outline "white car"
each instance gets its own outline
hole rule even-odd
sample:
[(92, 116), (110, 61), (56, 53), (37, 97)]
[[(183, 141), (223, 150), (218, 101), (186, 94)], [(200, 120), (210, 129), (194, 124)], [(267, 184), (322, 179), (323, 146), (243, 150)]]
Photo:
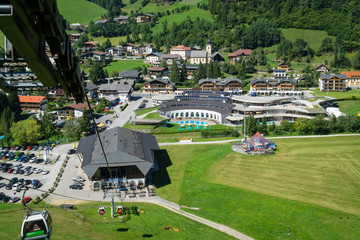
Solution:
[(47, 170), (42, 170), (42, 174), (45, 175), (49, 173), (49, 171)]
[(36, 157), (32, 157), (34, 158), (31, 158), (29, 162), (32, 163), (33, 163), (37, 162), (37, 158)]
[(71, 180), (76, 181), (82, 181), (82, 182), (86, 180), (84, 178), (80, 176), (77, 176), (75, 177)]
[(38, 169), (33, 171), (37, 174), (42, 172), (44, 170), (40, 169)]

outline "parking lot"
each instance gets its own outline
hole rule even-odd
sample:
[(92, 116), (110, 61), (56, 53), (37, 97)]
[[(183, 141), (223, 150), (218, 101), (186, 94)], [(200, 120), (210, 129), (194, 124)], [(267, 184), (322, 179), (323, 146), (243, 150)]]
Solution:
[[(12, 197), (22, 197), (25, 188), (20, 186), (17, 190), (13, 190), (14, 184), (21, 184), (26, 186), (30, 189), (26, 191), (25, 196), (34, 199), (42, 194), (42, 193), (32, 188), (34, 187), (47, 192), (53, 185), (66, 154), (61, 155), (56, 152), (56, 146), (52, 151), (40, 150), (0, 150), (0, 154), (1, 158), (0, 163), (2, 163), (0, 174), (0, 189), (1, 195)], [(28, 156), (26, 160), (20, 157), (14, 158), (9, 158), (10, 154), (15, 155), (15, 152), (17, 155), (22, 153), (24, 156)], [(15, 178), (19, 179), (13, 182), (12, 186), (5, 186), (9, 184), (9, 180)], [(21, 179), (25, 179), (23, 183), (17, 181)], [(33, 181), (34, 180), (38, 180), (39, 184)], [(5, 200), (2, 196), (0, 200)], [(45, 157), (46, 152), (49, 154)], [(8, 154), (8, 157), (3, 157)]]

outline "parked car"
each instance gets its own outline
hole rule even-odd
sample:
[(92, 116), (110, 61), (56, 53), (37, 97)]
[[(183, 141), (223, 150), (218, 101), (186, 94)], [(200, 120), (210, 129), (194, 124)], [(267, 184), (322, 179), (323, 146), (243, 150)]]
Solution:
[(31, 184), (33, 187), (34, 188), (39, 188), (41, 186), (41, 182), (38, 180), (36, 179), (32, 181)]
[(30, 151), (32, 148), (32, 146), (28, 146), (26, 150)]
[(10, 200), (10, 202), (15, 203), (19, 201), (21, 199), (18, 197), (12, 197)]
[(43, 170), (42, 173), (44, 175), (48, 174), (50, 172), (47, 170)]
[(36, 157), (32, 157), (29, 162), (32, 163), (37, 163), (38, 159)]
[(7, 203), (10, 199), (10, 197), (6, 195), (0, 200), (4, 203)]
[(36, 169), (38, 170), (34, 171), (34, 173), (38, 174), (42, 172), (44, 170), (40, 169)]
[(7, 173), (13, 173), (14, 172), (14, 168), (9, 168), (11, 169), (8, 169)]
[(19, 178), (16, 177), (12, 178), (9, 182), (9, 183), (14, 184), (19, 180), (17, 179)]
[(75, 149), (71, 149), (69, 150), (68, 150), (67, 154), (70, 155), (75, 153), (77, 151)]
[(86, 180), (84, 178), (80, 176), (77, 176), (71, 179), (74, 181), (82, 181), (82, 182)]
[(72, 184), (74, 185), (70, 185), (69, 188), (72, 189), (81, 190), (82, 188), (83, 187), (78, 185)]
[(0, 188), (4, 187), (6, 184), (2, 182), (0, 182)]
[(50, 160), (48, 159), (44, 161), (44, 164), (49, 164), (50, 162)]
[(28, 185), (31, 184), (32, 180), (27, 179), (27, 180), (24, 181), (24, 185)]
[(14, 184), (10, 183), (6, 185), (6, 189), (9, 190), (11, 190), (13, 185)]

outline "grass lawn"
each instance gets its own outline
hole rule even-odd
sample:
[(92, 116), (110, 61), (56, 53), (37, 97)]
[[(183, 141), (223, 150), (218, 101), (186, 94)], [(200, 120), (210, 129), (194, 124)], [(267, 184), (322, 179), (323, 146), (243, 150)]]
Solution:
[(154, 112), (155, 113), (150, 113), (143, 118), (145, 119), (166, 119), (166, 118), (159, 115), (158, 113)]
[[(103, 216), (97, 215), (98, 204), (91, 204), (77, 205), (77, 211), (92, 221), (83, 220), (70, 212), (56, 208), (50, 207), (47, 208), (51, 215), (53, 220), (53, 230), (52, 239), (56, 240), (59, 239), (126, 239), (139, 239), (148, 237), (158, 239), (234, 239), (227, 235), (211, 228), (154, 205), (143, 203), (132, 204), (128, 203), (123, 205), (128, 207), (135, 206), (141, 207), (144, 213), (139, 216), (131, 215), (131, 219), (123, 223), (118, 218), (110, 219), (110, 203), (104, 205), (108, 211), (103, 220)], [(20, 204), (0, 204), (1, 213), (0, 214), (0, 221), (7, 224), (0, 224), (0, 239), (16, 239), (20, 232), (22, 222), (25, 212)], [(163, 230), (167, 226), (174, 227), (180, 230), (178, 233), (172, 230)]]
[(111, 73), (112, 70), (116, 70), (120, 73), (124, 70), (132, 70), (138, 67), (142, 67), (144, 65), (148, 66), (150, 64), (145, 64), (143, 60), (142, 59), (140, 60), (121, 60), (112, 62), (110, 65), (105, 68), (108, 72), (109, 73)]
[(69, 23), (75, 23), (88, 24), (92, 19), (92, 21), (96, 21), (101, 19), (100, 17), (101, 15), (106, 13), (106, 10), (98, 5), (94, 3), (84, 0), (58, 0), (57, 2), (59, 11)]
[(355, 98), (360, 98), (360, 89), (355, 89), (344, 92), (323, 92), (319, 90), (312, 90), (313, 95), (316, 96), (327, 96), (337, 98), (351, 98), (353, 96), (357, 97)]
[(158, 107), (149, 108), (135, 111), (136, 115), (139, 116), (143, 115), (152, 111), (159, 109), (161, 106), (156, 106)]
[(341, 112), (345, 113), (349, 115), (355, 115), (360, 114), (360, 100), (348, 100), (346, 101), (340, 101), (336, 102)]
[(315, 49), (315, 50), (320, 48), (323, 38), (329, 37), (333, 39), (334, 41), (335, 37), (331, 36), (329, 36), (326, 32), (326, 31), (313, 30), (305, 29), (298, 29), (290, 28), (288, 29), (281, 29), (282, 32), (284, 37), (289, 40), (294, 42), (296, 39), (301, 38), (308, 42), (311, 48)]
[(163, 22), (166, 20), (168, 24), (168, 28), (171, 28), (173, 22), (175, 22), (179, 24), (185, 20), (188, 16), (193, 20), (194, 20), (198, 17), (201, 19), (211, 20), (212, 21), (213, 20), (211, 15), (209, 11), (204, 10), (196, 8), (190, 8), (190, 10), (182, 13), (176, 13), (161, 17), (159, 20), (159, 24), (156, 24), (152, 29), (153, 33), (158, 33), (163, 30), (162, 29)]
[(124, 11), (130, 13), (131, 11), (135, 11), (142, 7), (142, 1), (140, 0), (138, 0), (132, 4), (131, 5), (129, 0), (124, 0), (123, 3), (127, 5), (121, 9)]
[(109, 38), (103, 37), (97, 37), (93, 38), (94, 40), (95, 41), (101, 44), (105, 43), (107, 40), (108, 39), (109, 39), (113, 47), (114, 46), (118, 46), (120, 41), (124, 41), (126, 40), (126, 36), (122, 36), (118, 37), (113, 37)]
[(190, 211), (198, 215), (234, 228), (257, 239), (283, 239), (288, 238), (288, 228), (292, 239), (356, 239), (360, 234), (360, 199), (358, 198), (360, 191), (360, 136), (349, 136), (347, 137), (291, 139), (277, 139), (276, 143), (278, 147), (276, 154), (271, 156), (249, 156), (237, 154), (231, 150), (231, 144), (205, 145), (167, 146), (163, 148), (167, 150), (172, 162), (172, 166), (167, 167), (172, 183), (157, 190), (158, 195), (181, 204), (194, 207), (199, 207), (201, 211)]
[(5, 46), (5, 40), (4, 35), (0, 29), (0, 47), (4, 48)]

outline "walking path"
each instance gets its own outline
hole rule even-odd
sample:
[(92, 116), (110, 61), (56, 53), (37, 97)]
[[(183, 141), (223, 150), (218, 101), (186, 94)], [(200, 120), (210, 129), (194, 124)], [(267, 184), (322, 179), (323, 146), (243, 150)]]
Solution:
[[(216, 141), (196, 142), (179, 142), (163, 143), (159, 143), (158, 142), (159, 146), (176, 145), (183, 145), (188, 144), (192, 145), (199, 144), (219, 144), (233, 142), (239, 141), (242, 139), (238, 138), (240, 139), (235, 139)], [(360, 134), (338, 134), (334, 135), (316, 135), (296, 136), (289, 136), (271, 137), (267, 137), (267, 139), (279, 139), (298, 138), (313, 138), (330, 137), (349, 136), (360, 136)]]

